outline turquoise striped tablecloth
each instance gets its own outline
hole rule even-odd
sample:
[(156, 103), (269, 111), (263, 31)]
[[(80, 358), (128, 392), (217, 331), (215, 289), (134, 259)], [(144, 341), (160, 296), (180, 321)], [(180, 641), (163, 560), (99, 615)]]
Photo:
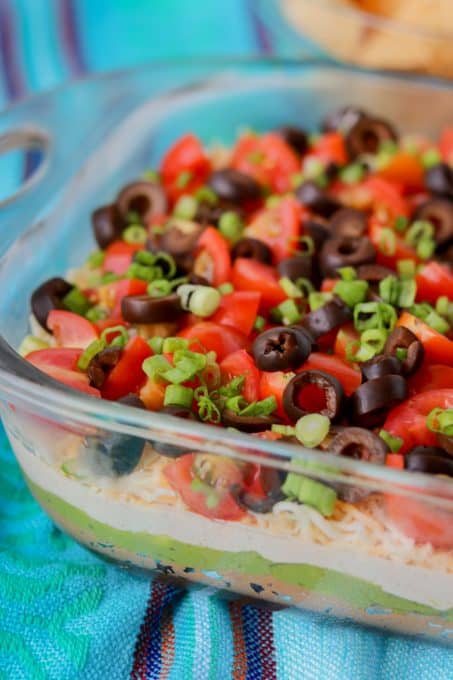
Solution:
[[(180, 680), (330, 679), (453, 679), (453, 662), (449, 652), (431, 644), (346, 625), (295, 610), (271, 612), (240, 601), (222, 602), (212, 588), (185, 590), (143, 577), (133, 577), (103, 562), (57, 530), (33, 501), (23, 482), (4, 435), (0, 429), (0, 677), (10, 680), (161, 678)], [(64, 80), (94, 71), (134, 65), (156, 57), (266, 52), (271, 49), (265, 30), (254, 13), (255, 0), (27, 0), (0, 0), (0, 106), (29, 93), (49, 88)]]

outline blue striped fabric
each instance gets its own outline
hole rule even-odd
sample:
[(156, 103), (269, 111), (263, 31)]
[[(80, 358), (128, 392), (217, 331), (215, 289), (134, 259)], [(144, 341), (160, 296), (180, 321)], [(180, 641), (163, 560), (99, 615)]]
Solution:
[[(0, 428), (0, 678), (33, 680), (153, 678), (211, 680), (280, 678), (287, 680), (306, 678), (329, 680), (337, 678), (446, 680), (453, 677), (452, 656), (433, 645), (340, 624), (311, 614), (290, 610), (274, 612), (220, 599), (214, 590), (194, 586), (185, 590), (140, 576), (129, 575), (105, 563), (57, 530), (39, 509), (27, 490)], [(157, 57), (268, 52), (272, 49), (265, 31), (256, 15), (254, 0), (189, 0), (0, 0), (0, 107), (24, 95), (52, 87), (69, 78), (105, 69), (131, 66)]]

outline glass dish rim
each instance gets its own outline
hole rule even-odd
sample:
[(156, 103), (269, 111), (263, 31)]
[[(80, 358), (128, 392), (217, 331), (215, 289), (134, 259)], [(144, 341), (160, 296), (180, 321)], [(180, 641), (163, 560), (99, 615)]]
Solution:
[[(33, 408), (83, 424), (147, 439), (153, 430), (165, 437), (175, 431), (175, 418), (150, 411), (145, 412), (109, 401), (96, 399), (75, 391), (71, 394), (63, 394), (56, 388), (44, 387), (0, 367), (0, 393), (4, 401), (21, 405), (27, 404), (32, 414)], [(422, 490), (425, 501), (434, 501), (453, 509), (453, 480), (439, 478), (345, 458), (340, 458), (330, 453), (323, 453), (325, 464), (334, 466), (345, 477), (337, 476), (343, 482), (365, 486), (382, 482), (389, 492), (395, 493)], [(283, 462), (294, 459), (310, 462), (319, 462), (319, 454), (312, 450), (253, 437), (248, 434), (233, 432), (204, 423), (190, 422), (178, 419), (178, 434), (195, 438), (194, 449), (212, 450), (213, 445), (225, 449), (224, 455), (240, 457), (249, 450), (254, 455), (270, 454)], [(354, 76), (363, 77), (369, 75), (387, 81), (399, 81), (434, 88), (451, 89), (453, 94), (453, 87), (442, 81), (422, 77), (367, 70), (331, 63), (322, 59), (266, 59), (252, 58), (220, 58), (218, 64), (228, 68), (247, 67), (257, 65), (269, 67), (269, 71), (284, 64), (302, 71), (309, 70), (339, 71)], [(178, 98), (200, 92), (212, 91), (220, 76), (227, 75), (230, 85), (232, 73), (227, 70), (203, 77), (194, 82), (171, 88), (149, 99), (173, 105)], [(78, 84), (102, 81), (119, 76), (156, 67), (156, 63), (152, 62), (130, 69), (114, 70), (59, 86), (53, 92)], [(21, 241), (26, 239), (42, 226), (40, 222), (32, 221), (25, 231), (20, 234), (2, 255), (0, 265), (20, 246)], [(171, 68), (212, 65), (211, 60), (199, 59), (188, 65), (183, 59), (161, 61), (160, 65)], [(40, 95), (34, 95), (28, 99), (38, 101), (53, 94), (48, 92)], [(22, 101), (15, 106), (23, 106)], [(65, 198), (64, 193), (58, 203)]]
[[(339, 16), (349, 17), (359, 21), (366, 21), (366, 23), (386, 30), (393, 33), (404, 34), (408, 36), (437, 41), (445, 41), (452, 38), (453, 33), (441, 32), (437, 32), (408, 24), (385, 16), (380, 16), (372, 12), (366, 11), (362, 9), (347, 5), (336, 5), (330, 0), (296, 0), (299, 2), (307, 2), (311, 4), (317, 4)], [(279, 4), (282, 0), (273, 0)]]

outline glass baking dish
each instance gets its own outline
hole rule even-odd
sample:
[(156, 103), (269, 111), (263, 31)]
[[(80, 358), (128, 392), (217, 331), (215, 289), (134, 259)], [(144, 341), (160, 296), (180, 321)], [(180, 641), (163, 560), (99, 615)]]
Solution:
[[(284, 475), (316, 461), (317, 453), (293, 446), (94, 399), (39, 380), (29, 363), (13, 363), (6, 347), (0, 347), (0, 411), (9, 440), (33, 495), (55, 522), (81, 543), (122, 565), (145, 568), (279, 603), (299, 606), (368, 624), (449, 641), (453, 632), (453, 483), (449, 480), (377, 466), (326, 454), (326, 466), (309, 473), (319, 480), (361, 489), (367, 500), (356, 506), (340, 505), (329, 521), (308, 507), (281, 501), (268, 514), (249, 513), (240, 521), (214, 520), (189, 511), (160, 474), (167, 460), (153, 450), (157, 442), (196, 452), (214, 453), (276, 469)], [(32, 129), (47, 141), (48, 160), (38, 176), (2, 208), (4, 251), (0, 271), (0, 326), (8, 343), (16, 348), (27, 330), (29, 296), (39, 280), (64, 273), (82, 261), (93, 247), (89, 220), (92, 209), (109, 200), (121, 185), (157, 163), (166, 147), (183, 133), (192, 130), (206, 143), (232, 141), (238, 129), (246, 125), (258, 130), (296, 123), (312, 130), (324, 114), (345, 104), (359, 104), (394, 121), (406, 131), (435, 135), (451, 118), (453, 92), (447, 87), (316, 64), (253, 60), (215, 64), (159, 65), (82, 82), (30, 100), (2, 115), (1, 129)], [(99, 448), (114, 437), (125, 449), (146, 445), (139, 465), (131, 474), (112, 477), (99, 465)], [(404, 533), (410, 522), (418, 522), (423, 542), (416, 543)], [(78, 119), (68, 118), (68, 107), (81, 115)], [(15, 243), (6, 248), (14, 233)]]
[(348, 0), (257, 0), (254, 9), (263, 25), (268, 44), (278, 54), (293, 55), (311, 53), (328, 55), (335, 59), (368, 68), (387, 69), (415, 73), (422, 73), (445, 78), (453, 78), (453, 57), (451, 7), (448, 0), (428, 2), (424, 0), (400, 0), (394, 3), (387, 0), (377, 0), (354, 4)]

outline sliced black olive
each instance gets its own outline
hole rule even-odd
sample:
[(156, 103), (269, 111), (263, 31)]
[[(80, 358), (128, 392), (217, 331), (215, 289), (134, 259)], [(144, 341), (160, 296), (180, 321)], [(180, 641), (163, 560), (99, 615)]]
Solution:
[[(120, 476), (129, 474), (135, 469), (141, 458), (146, 441), (138, 437), (112, 432), (103, 438), (88, 438), (88, 445), (94, 447), (94, 459), (95, 465), (99, 467), (101, 472), (108, 475)], [(133, 393), (119, 399), (118, 403), (147, 410), (144, 403)]]
[(324, 224), (320, 221), (308, 220), (303, 222), (302, 226), (303, 228), (303, 233), (305, 233), (313, 239), (315, 249), (315, 253), (319, 251), (326, 240), (332, 236), (329, 228)]
[(197, 274), (193, 272), (192, 272), (188, 275), (187, 280), (188, 278), (188, 283), (196, 285), (209, 286), (210, 286), (210, 282), (204, 277)]
[(302, 322), (303, 326), (315, 340), (336, 328), (346, 322), (352, 320), (352, 311), (339, 297), (335, 296), (331, 300), (327, 302), (321, 307), (305, 315)]
[(119, 361), (121, 354), (121, 349), (117, 347), (107, 347), (92, 358), (87, 369), (87, 375), (90, 381), (90, 385), (98, 389), (102, 387), (109, 372)]
[(329, 223), (329, 228), (333, 237), (346, 237), (357, 238), (362, 236), (366, 232), (368, 219), (366, 213), (360, 210), (352, 208), (341, 208), (333, 215)]
[(341, 414), (343, 408), (344, 398), (344, 392), (341, 383), (333, 376), (321, 371), (313, 370), (307, 370), (299, 373), (290, 380), (285, 389), (283, 395), (283, 403), (284, 409), (289, 418), (295, 421), (310, 412), (299, 405), (299, 399), (305, 389), (309, 386), (314, 386), (323, 391), (325, 399), (325, 408), (320, 411), (321, 414), (327, 416), (332, 421), (336, 420)]
[(428, 169), (425, 174), (425, 183), (428, 190), (437, 196), (443, 197), (448, 199), (453, 200), (453, 170), (447, 163), (441, 163)]
[(296, 368), (306, 361), (312, 349), (312, 339), (304, 329), (294, 326), (277, 326), (260, 334), (255, 340), (252, 347), (252, 353), (256, 364), (259, 369), (265, 371), (280, 371), (288, 369)]
[(33, 314), (42, 328), (49, 331), (47, 324), (47, 318), (50, 311), (54, 309), (64, 309), (62, 299), (72, 290), (73, 286), (65, 280), (59, 277), (55, 277), (48, 280), (43, 283), (32, 293), (31, 300), (31, 309)]
[(342, 236), (332, 238), (325, 242), (321, 250), (320, 257), (320, 267), (325, 277), (335, 278), (337, 275), (337, 269), (344, 267), (357, 267), (361, 265), (373, 263), (376, 258), (376, 251), (374, 246), (368, 237), (363, 236), (358, 238), (354, 238)]
[(448, 455), (453, 456), (453, 436), (449, 436), (445, 434), (437, 433), (437, 440), (439, 444), (442, 448)]
[(186, 220), (173, 218), (167, 224), (164, 231), (160, 236), (155, 248), (152, 248), (152, 251), (161, 250), (171, 255), (174, 259), (178, 266), (187, 271), (190, 270), (193, 264), (193, 252), (202, 233), (205, 227), (197, 222)]
[(384, 353), (388, 355), (395, 355), (398, 348), (406, 350), (406, 356), (402, 361), (402, 373), (407, 376), (411, 375), (416, 372), (421, 365), (424, 357), (424, 347), (415, 334), (407, 328), (401, 326), (394, 329), (388, 337), (384, 349)]
[(376, 356), (360, 365), (362, 377), (362, 381), (370, 380), (391, 374), (398, 375), (402, 374), (402, 365), (400, 360), (395, 356), (384, 355), (382, 354)]
[(250, 176), (230, 168), (227, 168), (213, 172), (208, 181), (208, 185), (216, 194), (221, 199), (232, 203), (236, 205), (246, 201), (260, 198), (261, 194), (261, 186)]
[[(166, 457), (177, 458), (191, 450), (190, 448), (186, 448), (156, 440), (151, 442), (150, 442), (157, 453)], [(167, 405), (162, 408), (159, 413), (161, 413), (173, 416), (187, 420), (197, 420), (197, 419), (191, 409), (181, 406), (171, 405)]]
[(127, 296), (122, 299), (121, 304), (121, 309), (124, 320), (130, 323), (143, 324), (172, 322), (177, 320), (184, 314), (184, 310), (182, 309), (179, 296), (175, 293), (164, 297), (157, 298), (146, 295)]
[(335, 111), (326, 118), (323, 122), (321, 128), (324, 132), (335, 131), (339, 131), (345, 134), (361, 119), (366, 117), (366, 113), (362, 110), (353, 106), (347, 106)]
[(228, 208), (223, 206), (217, 205), (212, 205), (208, 203), (200, 203), (197, 208), (194, 219), (197, 222), (203, 225), (212, 225), (217, 226), (220, 219), (224, 212), (228, 210)]
[(265, 416), (242, 416), (233, 412), (232, 410), (225, 409), (222, 414), (222, 423), (227, 427), (232, 427), (244, 432), (251, 433), (264, 431), (270, 429), (272, 425), (281, 423), (281, 421), (278, 417), (273, 415)]
[(350, 401), (353, 421), (359, 426), (371, 428), (382, 425), (389, 410), (408, 397), (408, 390), (406, 381), (402, 376), (392, 374), (369, 380), (361, 384), (351, 396)]
[(129, 212), (137, 213), (140, 217), (143, 223), (147, 224), (154, 215), (164, 215), (167, 211), (167, 201), (165, 193), (162, 187), (151, 182), (143, 180), (126, 185), (120, 192), (117, 197), (116, 204), (121, 217), (125, 220)]
[[(336, 436), (331, 443), (329, 451), (336, 455), (347, 457), (357, 460), (370, 462), (379, 465), (383, 465), (389, 450), (387, 445), (380, 437), (366, 429), (358, 427), (348, 427)], [(333, 486), (342, 500), (352, 503), (358, 502), (369, 495), (370, 491), (363, 488), (346, 484), (334, 483)]]
[(453, 477), (453, 458), (446, 453), (442, 449), (435, 447), (430, 447), (416, 446), (406, 453), (404, 458), (405, 468), (411, 471), (449, 476)]
[(426, 202), (417, 208), (415, 215), (416, 219), (429, 221), (434, 226), (434, 238), (439, 247), (449, 243), (453, 240), (453, 202), (442, 198), (435, 198)]
[(301, 155), (305, 154), (308, 148), (308, 143), (307, 134), (300, 128), (293, 126), (284, 126), (277, 131), (287, 144), (294, 149), (297, 153)]
[(311, 280), (313, 273), (313, 260), (311, 256), (303, 254), (288, 257), (280, 261), (277, 267), (278, 271), (281, 276), (289, 279), (292, 281), (296, 281), (300, 278)]
[(438, 248), (438, 252), (435, 259), (442, 263), (442, 264), (447, 265), (453, 272), (453, 244), (451, 245), (447, 244), (446, 247)]
[(389, 268), (382, 265), (376, 264), (365, 264), (359, 266), (356, 271), (357, 275), (359, 279), (367, 281), (370, 285), (377, 284), (384, 279), (389, 276), (394, 276), (395, 272)]
[(363, 154), (376, 154), (383, 142), (390, 141), (397, 141), (397, 136), (396, 132), (390, 123), (381, 119), (364, 116), (359, 119), (349, 130), (345, 138), (346, 147), (350, 158), (354, 159)]
[(252, 259), (265, 264), (272, 264), (272, 251), (263, 241), (253, 238), (241, 238), (234, 246), (231, 252), (232, 261), (233, 260), (240, 258)]
[(120, 238), (125, 225), (115, 204), (101, 206), (92, 213), (91, 218), (93, 233), (96, 241), (101, 249), (105, 249), (112, 243)]
[(317, 214), (327, 218), (331, 217), (341, 206), (338, 200), (330, 196), (327, 192), (322, 189), (313, 181), (306, 181), (296, 190), (295, 195), (298, 201), (302, 203), (306, 207)]
[(231, 491), (239, 504), (247, 509), (257, 513), (266, 513), (270, 512), (275, 504), (279, 501), (284, 499), (284, 495), (280, 489), (285, 478), (285, 474), (274, 468), (260, 466), (260, 483), (265, 495), (258, 495), (245, 490), (239, 485), (233, 487)]

